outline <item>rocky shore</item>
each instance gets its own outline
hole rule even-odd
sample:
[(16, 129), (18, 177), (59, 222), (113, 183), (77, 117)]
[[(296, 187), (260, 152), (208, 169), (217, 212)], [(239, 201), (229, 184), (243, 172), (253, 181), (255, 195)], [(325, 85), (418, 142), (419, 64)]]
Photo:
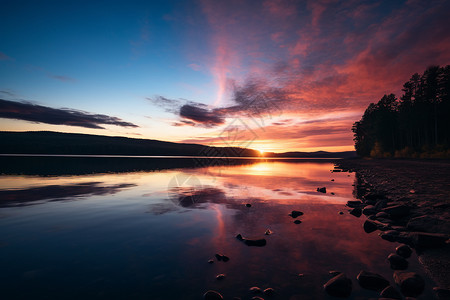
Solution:
[(357, 215), (365, 214), (368, 218), (364, 226), (364, 230), (369, 231), (379, 230), (381, 239), (408, 244), (417, 252), (420, 261), (429, 275), (441, 288), (450, 289), (450, 182), (450, 160), (414, 160), (392, 159), (345, 159), (336, 162), (336, 166), (342, 170), (356, 172), (355, 196), (362, 201), (349, 201), (348, 205), (351, 213)]

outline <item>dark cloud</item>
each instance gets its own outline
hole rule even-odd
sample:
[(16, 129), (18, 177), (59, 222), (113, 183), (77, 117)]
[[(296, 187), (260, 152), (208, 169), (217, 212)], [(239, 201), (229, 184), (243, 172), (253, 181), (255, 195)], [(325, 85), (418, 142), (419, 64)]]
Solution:
[(25, 102), (17, 102), (0, 99), (0, 118), (16, 119), (21, 120), (57, 125), (77, 126), (87, 128), (104, 129), (100, 124), (116, 125), (116, 126), (137, 128), (138, 126), (132, 123), (123, 121), (119, 118), (100, 114), (94, 114), (72, 109), (57, 109)]
[(212, 127), (224, 124), (225, 120), (223, 115), (215, 113), (215, 110), (209, 110), (201, 105), (196, 105), (184, 104), (180, 109), (179, 113), (180, 117), (190, 120), (194, 122), (198, 125), (205, 127)]

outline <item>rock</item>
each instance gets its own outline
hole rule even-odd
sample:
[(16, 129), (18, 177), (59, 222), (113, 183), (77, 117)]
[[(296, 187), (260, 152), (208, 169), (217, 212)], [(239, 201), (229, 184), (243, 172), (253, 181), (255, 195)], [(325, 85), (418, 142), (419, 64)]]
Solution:
[(408, 268), (408, 261), (403, 257), (393, 253), (389, 254), (388, 258), (387, 258), (390, 264), (390, 267), (394, 270), (404, 270)]
[(269, 296), (275, 295), (274, 294), (275, 292), (273, 288), (267, 288), (262, 292), (265, 294)]
[(369, 220), (366, 220), (363, 225), (364, 230), (366, 233), (370, 233), (376, 231), (378, 228), (377, 224), (373, 221)]
[(350, 212), (350, 214), (354, 215), (354, 216), (359, 218), (362, 214), (362, 209), (358, 207), (357, 208), (353, 208)]
[(399, 286), (403, 295), (412, 297), (416, 297), (420, 295), (423, 291), (425, 286), (425, 282), (419, 274), (412, 272), (398, 271), (394, 271), (394, 277), (395, 283)]
[(266, 239), (248, 239), (241, 236), (243, 235), (239, 234), (235, 237), (239, 240), (242, 241), (248, 246), (254, 246), (261, 247), (266, 245)]
[(411, 218), (408, 223), (407, 227), (410, 231), (429, 232), (439, 232), (441, 228), (442, 224), (446, 222), (442, 220), (434, 217), (426, 216), (418, 216), (420, 217)]
[(248, 290), (251, 292), (257, 294), (262, 292), (262, 291), (259, 287), (253, 286), (255, 287), (252, 287)]
[(380, 294), (381, 297), (389, 299), (402, 299), (402, 295), (393, 287), (392, 286), (388, 286), (382, 290)]
[(222, 254), (215, 254), (215, 256), (218, 261), (222, 261), (226, 262), (229, 261), (229, 257), (226, 256)]
[(410, 213), (410, 209), (408, 206), (400, 204), (401, 205), (396, 205), (387, 207), (382, 210), (391, 216), (391, 217), (395, 218), (399, 218), (407, 215)]
[(336, 181), (333, 179), (331, 179), (331, 181)]
[(251, 207), (252, 206), (249, 202), (248, 204), (247, 202), (246, 207)]
[(268, 228), (265, 232), (265, 235), (270, 235), (274, 233), (269, 229)]
[(379, 212), (374, 216), (377, 218), (389, 218), (389, 214), (385, 213), (387, 212), (382, 211), (380, 212)]
[(363, 270), (357, 275), (357, 279), (361, 287), (371, 290), (380, 291), (384, 289), (385, 287), (389, 286), (389, 281), (380, 275), (375, 273), (369, 272)]
[(373, 205), (369, 205), (367, 206), (363, 209), (362, 213), (367, 216), (371, 215), (375, 215), (378, 211)]
[(405, 258), (409, 258), (411, 256), (412, 252), (412, 249), (407, 245), (403, 244), (396, 247), (396, 253), (401, 256)]
[(294, 223), (296, 224), (298, 224), (303, 223), (299, 220), (295, 220)]
[(342, 273), (342, 272), (335, 270), (330, 270), (328, 273), (333, 277), (338, 275)]
[(209, 260), (208, 261), (209, 264), (213, 264), (214, 262), (215, 261), (211, 259)]
[(252, 300), (264, 300), (264, 299), (258, 296), (255, 296), (250, 299)]
[(341, 215), (345, 214), (341, 211), (339, 211), (339, 214)]
[(333, 192), (329, 193), (332, 195), (335, 195), (335, 193)]
[(226, 275), (224, 274), (218, 274), (216, 277), (217, 280), (221, 280), (225, 279)]
[(304, 212), (294, 210), (288, 215), (292, 217), (292, 218), (296, 218), (304, 214), (302, 213)]
[(255, 246), (260, 247), (265, 246), (267, 242), (266, 241), (265, 239), (253, 239), (255, 240), (249, 239), (247, 239), (244, 241), (247, 246)]
[(330, 295), (336, 297), (346, 297), (350, 296), (352, 289), (352, 283), (350, 279), (345, 276), (346, 275), (342, 273), (338, 275), (329, 280), (323, 287), (326, 292)]
[(321, 187), (323, 188), (317, 188), (317, 192), (326, 193), (326, 187)]
[(412, 244), (412, 240), (408, 232), (401, 232), (394, 230), (389, 230), (381, 233), (380, 232), (380, 236), (381, 238), (391, 242), (398, 242), (408, 244)]
[(410, 232), (409, 235), (412, 241), (413, 245), (417, 248), (435, 248), (440, 247), (445, 245), (447, 240), (449, 239), (449, 235), (445, 234), (434, 233), (416, 232)]
[(450, 290), (438, 287), (434, 287), (433, 290), (438, 300), (446, 300), (450, 299)]
[(221, 294), (215, 291), (211, 290), (208, 290), (203, 296), (204, 299), (207, 300), (223, 300), (223, 298)]
[(363, 205), (364, 204), (360, 201), (356, 200), (350, 200), (348, 201), (347, 202), (347, 206), (353, 208), (359, 207)]

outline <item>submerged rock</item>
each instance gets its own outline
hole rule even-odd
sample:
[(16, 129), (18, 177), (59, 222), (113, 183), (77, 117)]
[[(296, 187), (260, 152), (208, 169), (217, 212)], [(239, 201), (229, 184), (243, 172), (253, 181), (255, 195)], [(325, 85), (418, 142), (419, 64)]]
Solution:
[(298, 224), (303, 223), (299, 220), (295, 220), (294, 223), (296, 224)]
[(425, 282), (419, 274), (412, 272), (399, 271), (395, 271), (393, 276), (396, 284), (399, 286), (403, 295), (411, 297), (416, 297), (420, 295), (423, 291), (425, 286)]
[(270, 235), (274, 233), (269, 229), (268, 228), (265, 232), (265, 235)]
[(209, 260), (208, 261), (209, 264), (213, 264), (214, 262), (215, 261), (211, 259)]
[(317, 188), (317, 192), (326, 193), (326, 187), (321, 187), (323, 188)]
[(388, 258), (387, 258), (390, 264), (390, 267), (394, 270), (404, 270), (408, 268), (408, 261), (403, 257), (393, 253), (389, 254)]
[(402, 299), (402, 295), (393, 287), (392, 286), (388, 286), (382, 290), (380, 294), (381, 297), (389, 299)]
[(342, 273), (338, 275), (329, 280), (323, 287), (326, 292), (330, 295), (336, 297), (346, 297), (350, 296), (352, 289), (352, 283), (350, 279), (345, 276), (346, 275)]
[(239, 240), (242, 241), (248, 246), (255, 246), (260, 247), (265, 246), (267, 242), (266, 239), (251, 239), (245, 238), (240, 234), (239, 234), (235, 237)]
[(366, 233), (370, 233), (376, 231), (378, 228), (377, 224), (373, 221), (369, 220), (366, 220), (363, 225), (363, 228)]
[(246, 207), (251, 207), (252, 206), (249, 202), (248, 204), (247, 202)]
[(216, 277), (217, 280), (221, 280), (225, 279), (226, 275), (224, 274), (218, 274)]
[(410, 257), (412, 253), (412, 249), (407, 245), (405, 244), (403, 244), (396, 247), (396, 253), (401, 256), (405, 258), (409, 258)]
[(304, 214), (303, 212), (294, 210), (288, 215), (292, 217), (292, 218), (296, 218)]
[(221, 294), (215, 291), (211, 290), (208, 290), (203, 296), (204, 299), (207, 300), (223, 300), (223, 298)]
[(359, 207), (363, 205), (363, 203), (361, 201), (357, 200), (350, 200), (348, 201), (347, 202), (347, 206), (353, 208)]
[(274, 295), (275, 291), (273, 288), (268, 288), (264, 289), (263, 293), (269, 296), (270, 296)]
[(226, 257), (228, 256), (221, 254), (217, 254), (216, 252), (215, 256), (218, 261), (223, 261), (225, 262), (229, 261), (229, 257)]
[(363, 270), (357, 275), (357, 279), (361, 287), (371, 290), (380, 291), (382, 290), (389, 285), (389, 281), (380, 275), (375, 273), (369, 272)]
[(262, 291), (259, 287), (253, 286), (255, 287), (252, 287), (248, 290), (251, 292), (257, 294), (262, 292)]
[(358, 207), (357, 208), (353, 208), (350, 212), (350, 214), (354, 216), (359, 218), (362, 214), (362, 209)]

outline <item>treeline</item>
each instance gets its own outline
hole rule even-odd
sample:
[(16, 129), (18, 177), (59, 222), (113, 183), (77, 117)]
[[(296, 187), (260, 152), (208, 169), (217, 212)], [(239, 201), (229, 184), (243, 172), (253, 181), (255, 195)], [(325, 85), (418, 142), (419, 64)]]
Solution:
[(371, 103), (366, 110), (360, 121), (354, 123), (352, 129), (354, 133), (355, 148), (359, 156), (368, 157), (400, 157), (423, 158), (450, 158), (450, 64), (445, 67), (431, 66), (421, 75), (417, 73), (413, 75), (410, 80), (403, 85), (403, 94), (398, 100), (394, 94), (384, 95), (377, 104)]

